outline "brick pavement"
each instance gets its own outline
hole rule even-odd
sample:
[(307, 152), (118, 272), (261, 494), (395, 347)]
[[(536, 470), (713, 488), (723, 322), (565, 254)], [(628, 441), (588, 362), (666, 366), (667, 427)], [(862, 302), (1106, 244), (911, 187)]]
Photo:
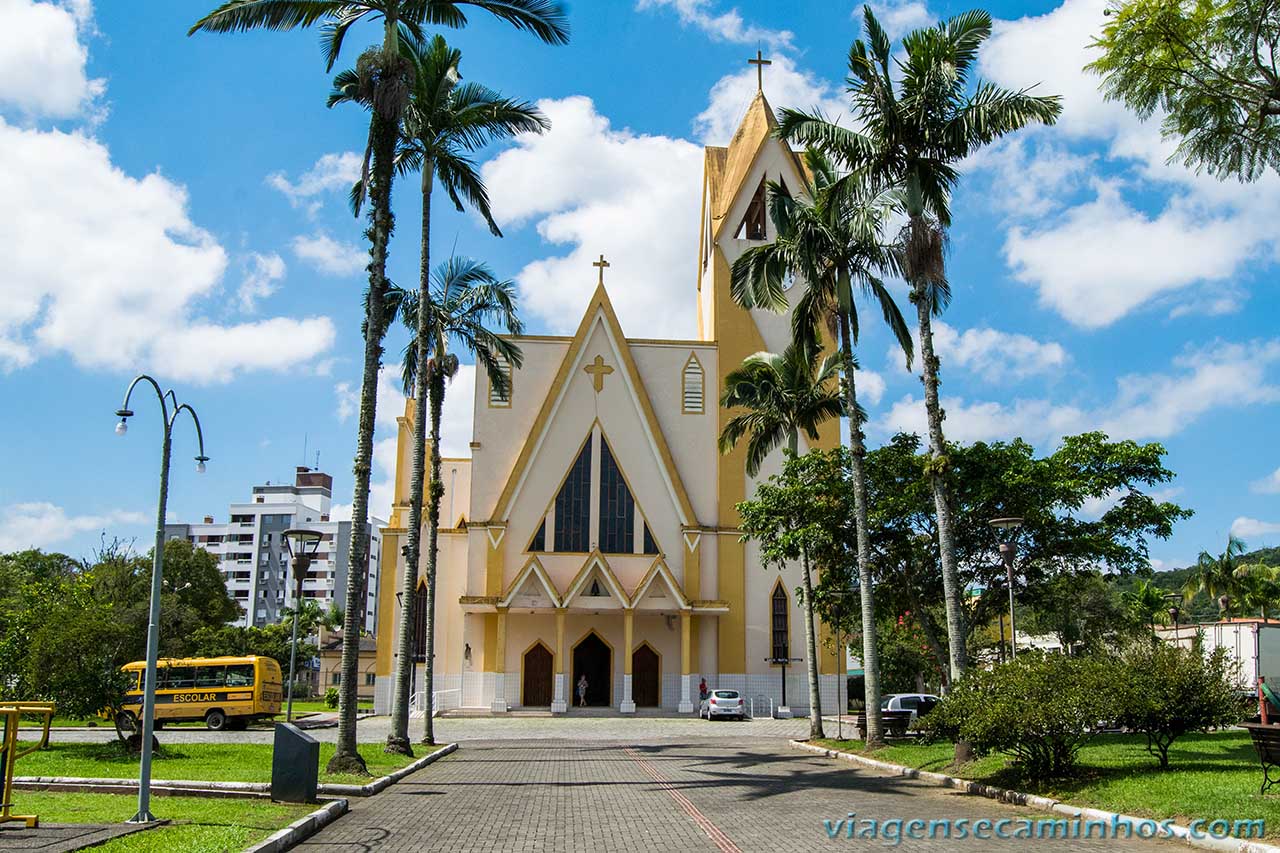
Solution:
[[(1047, 817), (1042, 813), (961, 794), (911, 780), (883, 776), (790, 748), (777, 740), (656, 741), (641, 743), (631, 742), (573, 741), (475, 741), (374, 798), (354, 802), (350, 813), (297, 849), (306, 853), (392, 853), (396, 851), (624, 851), (642, 850), (762, 853), (780, 850), (829, 850), (884, 847), (884, 841), (829, 839), (822, 820), (843, 818), (852, 810), (860, 818), (924, 818), (1013, 819)], [(1032, 841), (904, 840), (896, 849), (937, 853), (997, 849), (1047, 851), (1170, 851), (1169, 842), (1036, 839)]]

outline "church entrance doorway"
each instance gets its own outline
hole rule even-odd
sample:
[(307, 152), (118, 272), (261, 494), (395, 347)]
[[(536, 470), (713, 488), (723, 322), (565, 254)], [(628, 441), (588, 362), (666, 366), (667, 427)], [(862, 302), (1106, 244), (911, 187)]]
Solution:
[(612, 650), (593, 630), (574, 647), (572, 655), (572, 670), (571, 693), (573, 705), (578, 706), (582, 704), (579, 695), (579, 686), (583, 677), (587, 678), (585, 701), (586, 706), (605, 707), (611, 706), (612, 674)]
[(526, 707), (546, 707), (551, 705), (553, 692), (553, 653), (539, 641), (525, 653), (523, 660), (522, 704)]
[(660, 660), (658, 655), (647, 643), (643, 643), (633, 651), (632, 670), (633, 680), (632, 684), (633, 700), (637, 707), (658, 707), (660, 703)]

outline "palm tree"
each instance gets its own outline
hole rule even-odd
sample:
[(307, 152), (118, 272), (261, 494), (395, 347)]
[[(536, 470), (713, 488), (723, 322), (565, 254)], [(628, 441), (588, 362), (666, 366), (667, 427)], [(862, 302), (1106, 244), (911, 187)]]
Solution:
[(1137, 625), (1151, 625), (1153, 643), (1157, 639), (1155, 628), (1157, 621), (1163, 621), (1166, 608), (1165, 592), (1148, 579), (1138, 579), (1132, 588), (1122, 593), (1121, 599), (1126, 611)]
[(1280, 605), (1280, 568), (1261, 564), (1238, 565), (1235, 572), (1240, 608), (1240, 612), (1256, 612), (1264, 622), (1268, 622), (1270, 611)]
[[(400, 54), (401, 27), (409, 37), (422, 41), (424, 25), (466, 26), (465, 5), (480, 8), (551, 45), (568, 42), (567, 15), (558, 0), (227, 0), (192, 26), (189, 32), (233, 32), (260, 29), (282, 31), (322, 24), (326, 69), (332, 71), (350, 28), (363, 21), (382, 17), (382, 47), (366, 50), (357, 62), (356, 90), (345, 92), (345, 99), (359, 101), (372, 109), (362, 179), (368, 189), (370, 206), (367, 236), (370, 242), (369, 280), (363, 329), (365, 349), (354, 473), (351, 563), (345, 600), (353, 602), (360, 600), (367, 575), (369, 548), (368, 501), (375, 417), (377, 377), (388, 318), (386, 265), (388, 244), (394, 225), (391, 201), (395, 149), (411, 83), (409, 62)], [(356, 745), (356, 722), (359, 628), (363, 607), (347, 606), (344, 633), (337, 747), (327, 766), (328, 773), (368, 773)]]
[[(820, 329), (839, 342), (845, 410), (858, 411), (853, 350), (860, 326), (853, 290), (855, 282), (862, 293), (876, 302), (906, 355), (908, 368), (912, 357), (911, 333), (888, 289), (876, 273), (892, 264), (892, 253), (879, 242), (884, 223), (892, 208), (890, 194), (859, 195), (859, 184), (841, 180), (828, 156), (812, 148), (806, 151), (805, 198), (795, 199), (776, 181), (769, 185), (770, 214), (778, 236), (773, 243), (749, 248), (733, 263), (731, 295), (744, 308), (763, 307), (782, 312), (790, 306), (784, 289), (788, 278), (803, 282), (805, 290), (792, 317), (796, 344), (814, 353), (822, 348)], [(883, 739), (880, 711), (879, 664), (867, 519), (864, 435), (860, 418), (850, 423), (850, 443), (861, 614), (863, 626), (863, 658), (868, 745), (878, 745)]]
[(934, 495), (948, 627), (952, 683), (956, 682), (966, 667), (964, 611), (956, 561), (951, 504), (946, 479), (947, 459), (938, 394), (939, 362), (934, 352), (931, 319), (945, 308), (950, 296), (945, 269), (946, 233), (951, 224), (950, 195), (959, 177), (955, 164), (980, 147), (1033, 122), (1052, 124), (1062, 110), (1059, 99), (1006, 90), (990, 83), (970, 79), (979, 48), (991, 33), (991, 16), (982, 10), (967, 11), (935, 26), (914, 31), (903, 38), (904, 56), (891, 61), (891, 42), (869, 7), (864, 7), (864, 31), (868, 41), (856, 40), (849, 51), (849, 91), (857, 130), (841, 127), (819, 115), (796, 110), (781, 110), (779, 134), (784, 139), (825, 150), (859, 180), (868, 179), (883, 187), (901, 187), (907, 220), (899, 238), (899, 262), (917, 312), (931, 460), (930, 475)]
[[(522, 324), (517, 315), (514, 282), (498, 279), (483, 262), (455, 257), (437, 266), (427, 288), (406, 298), (401, 310), (403, 322), (412, 330), (413, 338), (405, 349), (402, 376), (407, 394), (412, 388), (421, 402), (424, 393), (429, 402), (431, 462), (428, 514), (426, 633), (424, 693), (426, 700), (424, 743), (434, 743), (432, 696), (434, 671), (433, 662), (438, 529), (443, 485), (441, 480), (440, 427), (446, 384), (458, 371), (458, 358), (451, 345), (471, 354), (486, 372), (493, 387), (507, 389), (507, 366), (520, 367), (523, 353), (515, 343), (493, 330), (494, 325), (515, 336), (522, 332)], [(400, 662), (411, 661), (411, 645), (402, 647)], [(415, 482), (422, 482), (421, 459), (415, 459)], [(403, 599), (411, 598), (417, 582), (415, 573), (412, 586), (405, 586)], [(418, 434), (424, 411), (419, 402), (415, 430)], [(430, 307), (424, 311), (420, 303), (425, 297)]]
[[(803, 431), (811, 443), (819, 439), (818, 426), (830, 419), (838, 419), (844, 412), (844, 398), (831, 386), (841, 367), (839, 358), (828, 356), (817, 366), (811, 352), (793, 343), (781, 354), (758, 352), (744, 359), (741, 366), (727, 375), (720, 405), (726, 408), (743, 408), (749, 410), (730, 419), (719, 438), (720, 453), (729, 453), (743, 437), (747, 439), (746, 470), (754, 478), (767, 456), (784, 442), (793, 457), (798, 454), (799, 435)], [(817, 652), (812, 582), (807, 550), (802, 550), (802, 574), (805, 593), (805, 626), (809, 689), (811, 738), (824, 738), (818, 685)]]
[(1245, 542), (1230, 534), (1225, 551), (1216, 557), (1206, 551), (1201, 552), (1184, 585), (1182, 592), (1185, 601), (1189, 603), (1201, 591), (1216, 602), (1222, 616), (1228, 616), (1241, 591), (1240, 577), (1237, 570), (1245, 567), (1241, 560), (1246, 551)]
[[(539, 133), (549, 128), (549, 122), (532, 104), (506, 99), (479, 83), (459, 83), (461, 54), (438, 35), (426, 43), (412, 41), (405, 47), (414, 67), (414, 80), (397, 155), (399, 173), (420, 172), (422, 205), (419, 287), (415, 321), (416, 363), (427, 363), (433, 345), (430, 253), (431, 199), (437, 177), (457, 210), (464, 210), (464, 200), (484, 217), (495, 237), (502, 234), (492, 217), (488, 193), (469, 154), (481, 146), (522, 133)], [(413, 667), (414, 607), (420, 561), (429, 371), (419, 371), (413, 388), (405, 387), (415, 400), (412, 473), (409, 520), (397, 642), (398, 650), (387, 752), (412, 755), (408, 731), (408, 710)], [(434, 570), (437, 554), (439, 496), (433, 491), (429, 536), (428, 626), (434, 623)], [(433, 664), (428, 650), (425, 686), (427, 728), (425, 742), (434, 743), (431, 697), (433, 685)], [(432, 490), (439, 482), (439, 453), (432, 441)], [(434, 643), (429, 634), (428, 649)]]

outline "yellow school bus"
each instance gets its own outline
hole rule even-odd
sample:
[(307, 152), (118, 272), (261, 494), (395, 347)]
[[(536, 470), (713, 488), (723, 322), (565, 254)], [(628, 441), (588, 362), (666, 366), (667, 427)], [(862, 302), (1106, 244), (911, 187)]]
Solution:
[[(241, 729), (254, 720), (272, 717), (280, 712), (282, 696), (282, 672), (275, 659), (262, 656), (229, 657), (166, 659), (158, 661), (155, 715), (157, 729), (167, 722), (203, 720), (209, 730)], [(145, 660), (126, 664), (122, 670), (132, 678), (119, 716), (122, 727), (131, 728), (137, 724), (141, 716), (146, 665)]]

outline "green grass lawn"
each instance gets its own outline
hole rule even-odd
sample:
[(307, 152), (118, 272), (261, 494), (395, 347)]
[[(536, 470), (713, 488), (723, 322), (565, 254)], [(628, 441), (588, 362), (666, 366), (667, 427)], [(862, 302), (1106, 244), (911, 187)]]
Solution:
[[(271, 773), (272, 746), (268, 744), (227, 743), (223, 744), (165, 744), (154, 757), (153, 774), (154, 779), (219, 781), (269, 782)], [(15, 763), (15, 775), (114, 778), (133, 778), (137, 773), (138, 757), (127, 755), (115, 741), (106, 744), (52, 743), (48, 749), (35, 752), (21, 758)], [(360, 744), (359, 748), (373, 777), (385, 775), (406, 765), (415, 759), (384, 753), (381, 743)], [(320, 783), (364, 784), (370, 779), (348, 774), (325, 774), (323, 768), (336, 749), (334, 744), (320, 743)], [(429, 748), (419, 746), (414, 749), (418, 757), (428, 754)]]
[[(1142, 735), (1099, 735), (1081, 750), (1077, 778), (1055, 781), (1024, 779), (1003, 755), (988, 755), (962, 767), (952, 767), (954, 747), (949, 743), (891, 745), (872, 753), (878, 759), (1053, 798), (1076, 805), (1093, 807), (1158, 820), (1171, 818), (1185, 824), (1194, 819), (1265, 819), (1268, 837), (1280, 836), (1280, 788), (1262, 796), (1258, 794), (1262, 773), (1247, 731), (1227, 731), (1188, 735), (1176, 741), (1170, 752), (1170, 769), (1162, 772), (1146, 750)], [(865, 753), (862, 741), (817, 741), (828, 748)]]
[[(180, 797), (154, 797), (151, 810), (160, 818), (173, 820), (171, 824), (114, 840), (95, 848), (96, 853), (168, 853), (177, 849), (187, 853), (222, 853), (244, 849), (314, 810), (315, 805), (285, 805), (262, 800)], [(137, 810), (137, 797), (110, 794), (29, 792), (19, 791), (14, 794), (17, 811), (38, 814), (42, 823), (118, 823), (129, 819)]]

